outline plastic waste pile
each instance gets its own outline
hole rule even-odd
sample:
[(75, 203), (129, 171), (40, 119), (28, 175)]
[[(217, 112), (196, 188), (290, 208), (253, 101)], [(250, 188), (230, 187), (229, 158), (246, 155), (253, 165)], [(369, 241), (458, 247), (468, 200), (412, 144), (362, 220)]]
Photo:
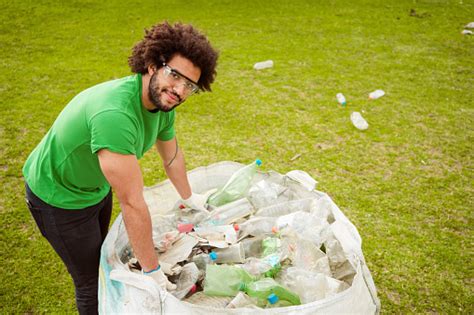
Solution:
[[(338, 294), (351, 286), (356, 270), (332, 231), (331, 225), (335, 220), (327, 206), (325, 198), (316, 199), (310, 196), (310, 191), (314, 190), (316, 183), (313, 179), (304, 181), (306, 173), (293, 171), (293, 177), (298, 178), (309, 187), (302, 191), (293, 189), (295, 182), (288, 176), (269, 176), (256, 182), (254, 177), (261, 163), (258, 160), (237, 170), (208, 200), (208, 211), (204, 212), (186, 208), (178, 202), (170, 212), (153, 216), (153, 238), (163, 271), (170, 281), (177, 285), (177, 289), (169, 293), (186, 302), (223, 308), (270, 308), (291, 306), (314, 302)], [(122, 252), (121, 261), (133, 272), (140, 273), (141, 267), (128, 247)]]

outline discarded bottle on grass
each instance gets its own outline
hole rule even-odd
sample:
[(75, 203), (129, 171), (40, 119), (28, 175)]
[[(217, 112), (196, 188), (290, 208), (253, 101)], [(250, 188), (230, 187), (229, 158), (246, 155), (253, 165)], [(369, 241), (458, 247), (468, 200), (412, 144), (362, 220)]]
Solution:
[(272, 293), (278, 296), (280, 300), (287, 301), (293, 305), (300, 305), (301, 303), (299, 296), (288, 289), (284, 287), (271, 278), (265, 278), (260, 280), (247, 283), (242, 283), (239, 290), (243, 291), (252, 297), (255, 297), (266, 300)]
[(236, 266), (226, 265), (208, 265), (206, 269), (206, 274), (204, 282), (204, 294), (211, 296), (234, 296), (238, 293), (241, 286), (251, 282), (256, 279), (243, 269)]
[(256, 70), (261, 70), (267, 68), (272, 68), (274, 64), (272, 60), (265, 60), (267, 61), (258, 62), (254, 64), (253, 68)]
[(250, 186), (254, 176), (257, 172), (257, 168), (262, 164), (261, 160), (257, 159), (252, 163), (236, 171), (230, 178), (224, 186), (215, 193), (211, 195), (208, 201), (208, 204), (217, 207), (236, 200), (242, 197), (246, 193)]
[(353, 112), (350, 117), (351, 120), (353, 124), (356, 128), (360, 130), (364, 130), (368, 129), (368, 125), (369, 126), (367, 122), (362, 116), (359, 112)]
[(342, 106), (346, 106), (346, 100), (345, 96), (341, 93), (337, 93), (336, 96), (338, 103), (342, 105)]
[(376, 90), (370, 93), (369, 94), (369, 99), (373, 100), (381, 97), (386, 94), (385, 93), (384, 91), (379, 89), (380, 90)]

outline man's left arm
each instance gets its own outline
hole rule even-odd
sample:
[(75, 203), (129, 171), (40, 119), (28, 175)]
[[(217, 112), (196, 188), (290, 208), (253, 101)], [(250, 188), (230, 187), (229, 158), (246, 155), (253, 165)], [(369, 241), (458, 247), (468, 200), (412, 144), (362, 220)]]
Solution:
[(184, 157), (183, 153), (179, 147), (175, 136), (173, 139), (167, 141), (157, 140), (156, 145), (158, 151), (161, 157), (165, 171), (168, 177), (176, 189), (183, 200), (190, 198), (192, 194), (192, 192), (187, 176)]

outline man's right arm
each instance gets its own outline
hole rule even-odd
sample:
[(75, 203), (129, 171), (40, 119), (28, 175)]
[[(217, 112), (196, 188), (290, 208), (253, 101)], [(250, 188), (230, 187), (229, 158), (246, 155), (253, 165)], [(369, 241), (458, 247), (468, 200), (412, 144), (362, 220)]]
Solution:
[(101, 149), (98, 153), (99, 162), (103, 173), (109, 183), (112, 187), (120, 203), (123, 215), (125, 225), (132, 248), (144, 271), (156, 269), (159, 263), (158, 258), (154, 250), (154, 246), (152, 238), (152, 227), (151, 220), (147, 206), (143, 196), (143, 180), (140, 168), (137, 160), (134, 155), (126, 155), (112, 152), (106, 149)]

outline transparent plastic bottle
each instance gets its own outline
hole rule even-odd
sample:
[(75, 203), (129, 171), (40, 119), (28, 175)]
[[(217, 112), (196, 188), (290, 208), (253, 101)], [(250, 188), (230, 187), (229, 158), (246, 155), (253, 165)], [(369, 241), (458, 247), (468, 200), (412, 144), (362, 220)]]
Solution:
[(336, 96), (338, 103), (342, 105), (342, 106), (346, 106), (346, 100), (345, 96), (341, 93), (337, 93)]
[(219, 249), (215, 249), (215, 253), (217, 254), (217, 259), (214, 261), (217, 263), (243, 263), (245, 260), (245, 253), (244, 248), (242, 243), (238, 243), (225, 248)]
[(240, 287), (255, 280), (255, 279), (243, 269), (236, 266), (226, 265), (207, 265), (206, 270), (206, 274), (204, 282), (204, 294), (211, 296), (235, 296), (240, 291)]
[(267, 299), (272, 293), (278, 296), (279, 299), (287, 301), (293, 305), (298, 305), (302, 303), (298, 295), (292, 292), (288, 289), (284, 287), (271, 278), (263, 278), (263, 279), (247, 283), (242, 283), (239, 290), (243, 291), (252, 297), (256, 297), (262, 299)]
[(386, 94), (385, 93), (384, 91), (379, 89), (380, 90), (376, 90), (370, 93), (369, 94), (369, 99), (373, 100), (381, 97)]
[(272, 68), (274, 64), (272, 60), (265, 60), (267, 61), (258, 62), (254, 64), (253, 68), (256, 70), (261, 70), (267, 68)]
[(246, 193), (250, 186), (253, 178), (257, 171), (258, 167), (262, 164), (261, 160), (257, 159), (252, 163), (248, 165), (243, 167), (235, 172), (230, 178), (224, 186), (215, 193), (211, 195), (208, 201), (209, 205), (217, 207), (236, 200), (243, 197), (244, 194)]
[(218, 254), (214, 252), (210, 252), (209, 254), (205, 254), (205, 253), (197, 255), (192, 258), (192, 262), (194, 262), (198, 268), (198, 269), (202, 270), (206, 270), (207, 265), (215, 264), (218, 256)]
[(237, 200), (221, 206), (215, 209), (209, 213), (209, 217), (204, 221), (208, 223), (213, 223), (216, 225), (226, 225), (235, 222), (239, 219), (249, 215), (253, 212), (253, 208), (247, 198), (242, 198)]
[(265, 237), (265, 235), (262, 235), (257, 237), (247, 238), (241, 241), (243, 245), (246, 258), (247, 257), (260, 257), (261, 254), (263, 249), (262, 248), (262, 241)]
[(362, 116), (359, 112), (352, 112), (350, 118), (353, 124), (356, 128), (360, 130), (364, 130), (368, 129), (368, 125), (369, 126), (367, 122)]
[(252, 236), (271, 235), (272, 233), (272, 229), (275, 227), (277, 218), (275, 217), (254, 217), (240, 224), (240, 235), (252, 235)]

